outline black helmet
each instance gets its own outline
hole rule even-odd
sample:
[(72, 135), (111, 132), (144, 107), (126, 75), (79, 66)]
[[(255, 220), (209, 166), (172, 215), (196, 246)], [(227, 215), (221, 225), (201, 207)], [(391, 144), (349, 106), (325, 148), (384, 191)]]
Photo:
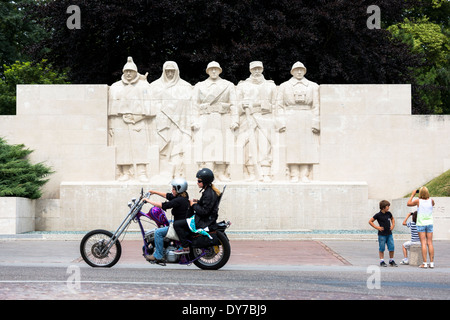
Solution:
[(214, 176), (213, 172), (209, 169), (207, 168), (203, 168), (197, 172), (196, 177), (197, 179), (201, 179), (205, 187), (210, 185), (214, 180)]

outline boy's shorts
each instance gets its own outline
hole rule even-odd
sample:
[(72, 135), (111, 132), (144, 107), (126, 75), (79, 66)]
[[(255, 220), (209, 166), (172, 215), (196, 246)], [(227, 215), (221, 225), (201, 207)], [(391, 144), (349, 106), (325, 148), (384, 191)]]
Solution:
[(410, 246), (414, 244), (419, 244), (419, 245), (422, 243), (418, 242), (412, 242), (410, 239), (408, 242), (407, 240), (404, 244), (403, 242), (403, 247), (405, 247), (408, 251), (410, 247)]
[(379, 247), (379, 251), (384, 253), (385, 249), (386, 244), (388, 248), (388, 251), (394, 251), (394, 242), (392, 234), (390, 235), (378, 235)]

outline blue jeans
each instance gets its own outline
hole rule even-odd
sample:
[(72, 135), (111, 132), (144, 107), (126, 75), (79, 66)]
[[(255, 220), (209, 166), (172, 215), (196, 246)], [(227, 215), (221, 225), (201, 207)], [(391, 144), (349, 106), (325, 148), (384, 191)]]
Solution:
[(393, 252), (394, 250), (394, 242), (392, 234), (390, 235), (378, 235), (379, 247), (379, 251), (384, 253), (386, 244), (387, 244), (388, 250), (388, 251)]
[(158, 228), (155, 232), (155, 239), (154, 237), (155, 243), (155, 251), (153, 255), (157, 260), (161, 260), (163, 258), (164, 254), (164, 238), (167, 234), (168, 230), (168, 227), (161, 227), (163, 228)]

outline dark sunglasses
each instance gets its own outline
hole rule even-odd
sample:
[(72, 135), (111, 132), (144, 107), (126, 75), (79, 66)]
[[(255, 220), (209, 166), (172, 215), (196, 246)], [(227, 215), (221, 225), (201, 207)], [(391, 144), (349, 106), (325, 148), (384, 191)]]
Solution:
[(203, 181), (201, 180), (197, 180), (197, 183), (203, 183)]

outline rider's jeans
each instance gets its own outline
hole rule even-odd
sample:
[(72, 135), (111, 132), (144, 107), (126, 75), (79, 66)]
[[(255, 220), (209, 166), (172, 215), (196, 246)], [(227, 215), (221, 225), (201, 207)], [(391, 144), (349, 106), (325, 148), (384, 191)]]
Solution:
[(157, 260), (161, 260), (163, 258), (164, 254), (164, 238), (167, 234), (168, 230), (168, 227), (161, 227), (163, 228), (158, 228), (155, 232), (155, 251), (153, 255)]

